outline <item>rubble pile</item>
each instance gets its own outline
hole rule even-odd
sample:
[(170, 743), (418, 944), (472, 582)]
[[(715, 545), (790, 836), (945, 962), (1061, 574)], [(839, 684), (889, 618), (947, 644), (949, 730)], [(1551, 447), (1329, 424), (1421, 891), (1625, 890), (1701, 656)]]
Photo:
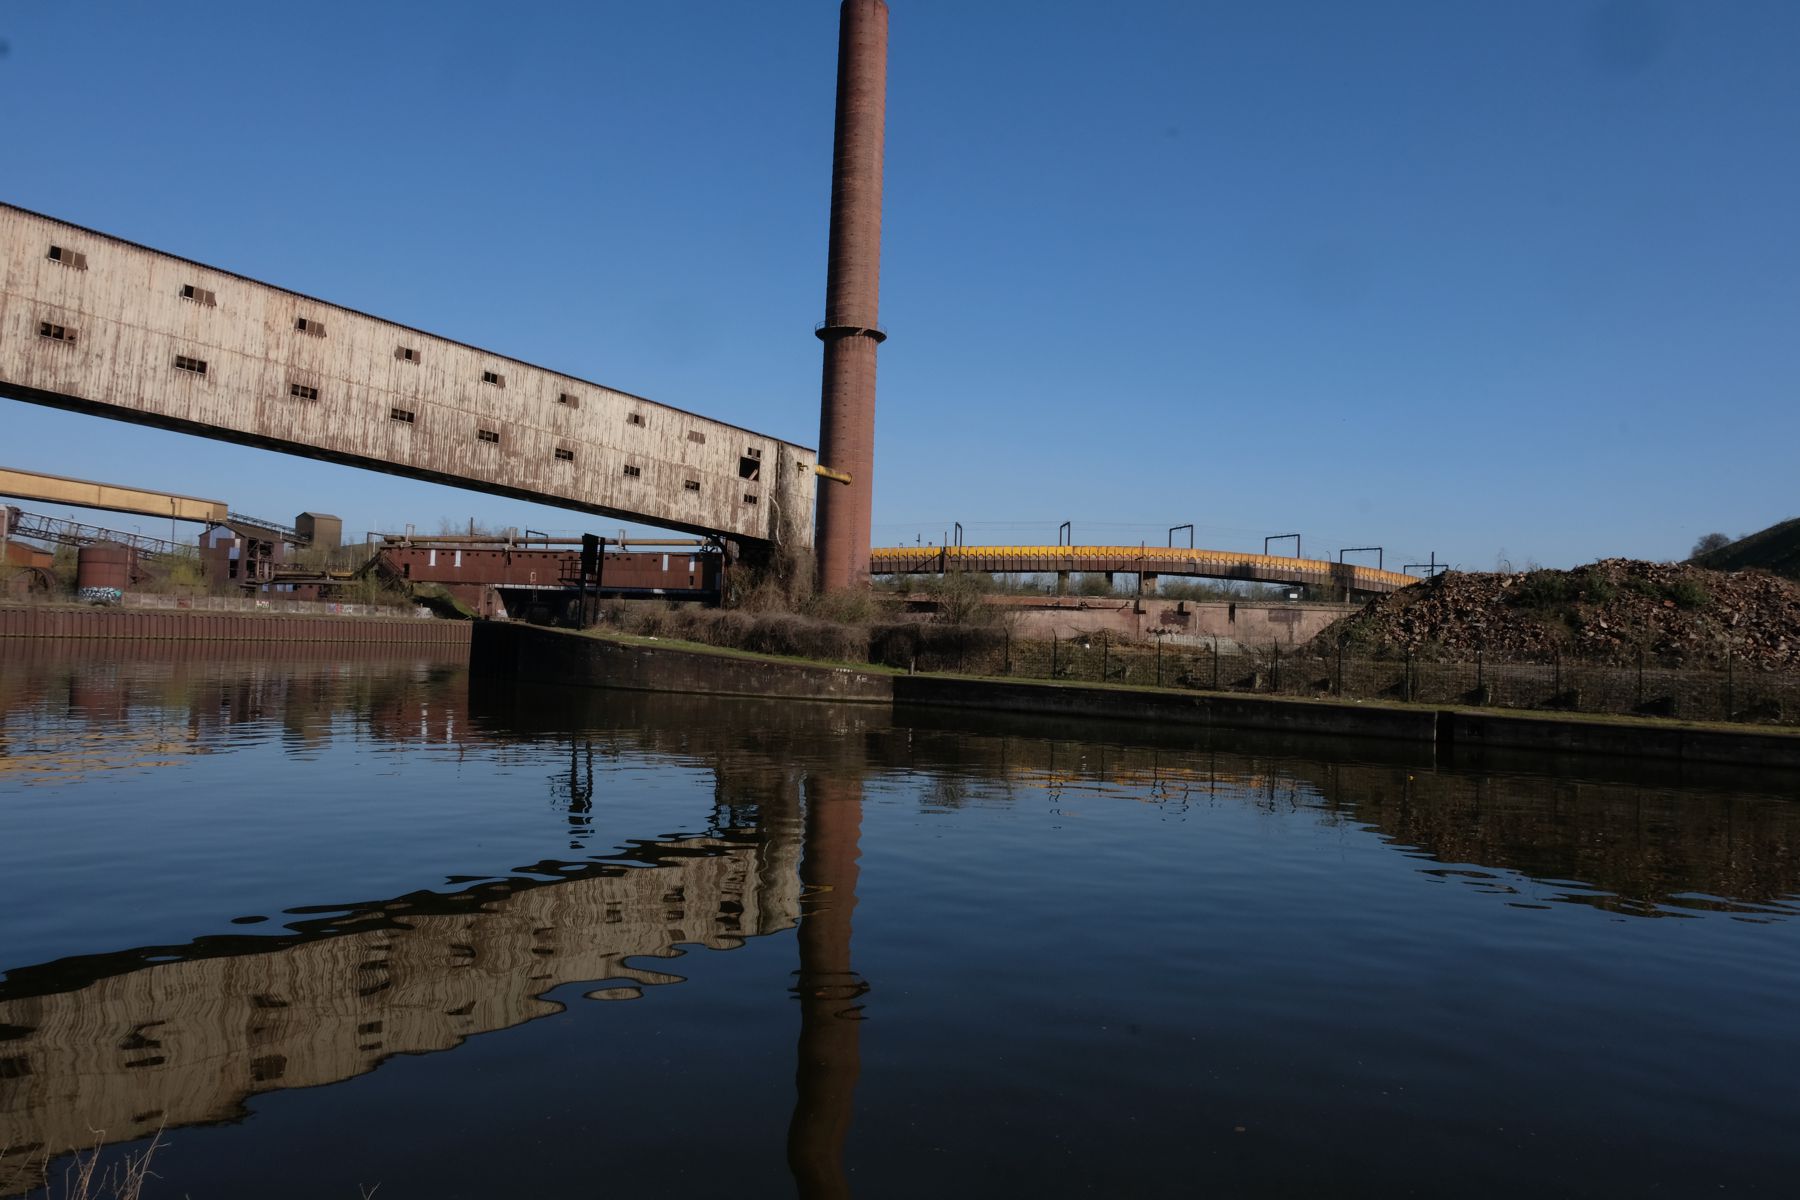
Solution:
[(1446, 573), (1371, 602), (1362, 610), (1330, 626), (1315, 639), (1314, 649), (1328, 654), (1342, 643), (1352, 650), (1442, 660), (1470, 660), (1478, 651), (1491, 661), (1544, 662), (1557, 655), (1621, 662), (1634, 661), (1640, 651), (1669, 665), (1722, 666), (1727, 657), (1749, 669), (1800, 671), (1800, 583), (1760, 572), (1724, 573), (1691, 565), (1608, 559), (1569, 571), (1539, 570), (1522, 573)]

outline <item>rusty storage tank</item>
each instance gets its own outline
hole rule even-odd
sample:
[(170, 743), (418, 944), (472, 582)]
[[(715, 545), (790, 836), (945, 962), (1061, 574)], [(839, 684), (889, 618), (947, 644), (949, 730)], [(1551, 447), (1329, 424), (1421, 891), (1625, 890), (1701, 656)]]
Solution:
[(130, 588), (137, 573), (137, 551), (131, 547), (117, 543), (101, 543), (80, 548), (77, 553), (77, 589), (114, 588), (123, 591)]

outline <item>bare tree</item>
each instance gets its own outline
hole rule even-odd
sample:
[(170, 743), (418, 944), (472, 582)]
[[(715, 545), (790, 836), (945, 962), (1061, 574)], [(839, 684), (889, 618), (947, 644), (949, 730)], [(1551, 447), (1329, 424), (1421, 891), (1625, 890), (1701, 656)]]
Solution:
[(1689, 558), (1697, 558), (1702, 555), (1721, 548), (1731, 543), (1733, 539), (1721, 532), (1711, 532), (1698, 539), (1693, 548)]

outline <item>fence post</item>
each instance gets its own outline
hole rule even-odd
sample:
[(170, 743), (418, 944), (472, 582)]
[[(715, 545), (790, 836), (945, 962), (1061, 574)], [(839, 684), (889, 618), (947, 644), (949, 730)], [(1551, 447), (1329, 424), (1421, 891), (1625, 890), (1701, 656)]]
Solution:
[(1100, 682), (1105, 683), (1108, 675), (1109, 657), (1109, 638), (1103, 630), (1101, 636), (1103, 650), (1102, 669), (1100, 675)]
[(1010, 658), (1010, 629), (1003, 629), (1003, 675), (1010, 676), (1011, 667)]
[(1637, 653), (1637, 680), (1636, 699), (1637, 705), (1641, 707), (1644, 702), (1644, 666), (1645, 654), (1644, 649), (1640, 646)]
[(1155, 685), (1160, 688), (1162, 684), (1162, 663), (1163, 637), (1159, 631), (1156, 642), (1156, 668)]
[(1338, 646), (1337, 665), (1336, 693), (1340, 699), (1344, 696), (1344, 662), (1347, 639), (1341, 639)]
[(1729, 721), (1733, 718), (1735, 709), (1734, 698), (1734, 687), (1733, 660), (1730, 647), (1728, 645), (1725, 656), (1726, 675), (1725, 688), (1725, 719)]
[(1478, 692), (1483, 690), (1485, 682), (1484, 675), (1484, 648), (1478, 647), (1476, 651), (1476, 656), (1477, 676), (1476, 687)]
[(1220, 683), (1220, 669), (1218, 639), (1215, 634), (1212, 645), (1213, 671), (1212, 690), (1218, 691)]
[(1280, 650), (1279, 643), (1272, 643), (1272, 650), (1271, 669), (1270, 676), (1270, 693), (1277, 693), (1280, 689)]
[(1403, 666), (1402, 699), (1408, 702), (1413, 701), (1413, 681), (1412, 656), (1410, 650), (1404, 655)]
[(1553, 697), (1559, 700), (1563, 692), (1562, 685), (1560, 649), (1554, 649), (1553, 654)]
[(1055, 680), (1057, 673), (1057, 650), (1058, 640), (1052, 629), (1050, 638), (1051, 646), (1050, 666), (1049, 679)]

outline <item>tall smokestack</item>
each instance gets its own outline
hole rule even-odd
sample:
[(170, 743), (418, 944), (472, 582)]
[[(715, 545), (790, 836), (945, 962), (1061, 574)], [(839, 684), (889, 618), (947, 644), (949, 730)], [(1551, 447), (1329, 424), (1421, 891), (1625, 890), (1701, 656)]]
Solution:
[(841, 7), (828, 273), (825, 320), (816, 332), (824, 343), (819, 462), (852, 478), (848, 485), (821, 479), (818, 486), (816, 540), (820, 589), (828, 591), (867, 583), (871, 533), (876, 347), (886, 336), (878, 326), (878, 303), (888, 12), (883, 0), (844, 0)]

